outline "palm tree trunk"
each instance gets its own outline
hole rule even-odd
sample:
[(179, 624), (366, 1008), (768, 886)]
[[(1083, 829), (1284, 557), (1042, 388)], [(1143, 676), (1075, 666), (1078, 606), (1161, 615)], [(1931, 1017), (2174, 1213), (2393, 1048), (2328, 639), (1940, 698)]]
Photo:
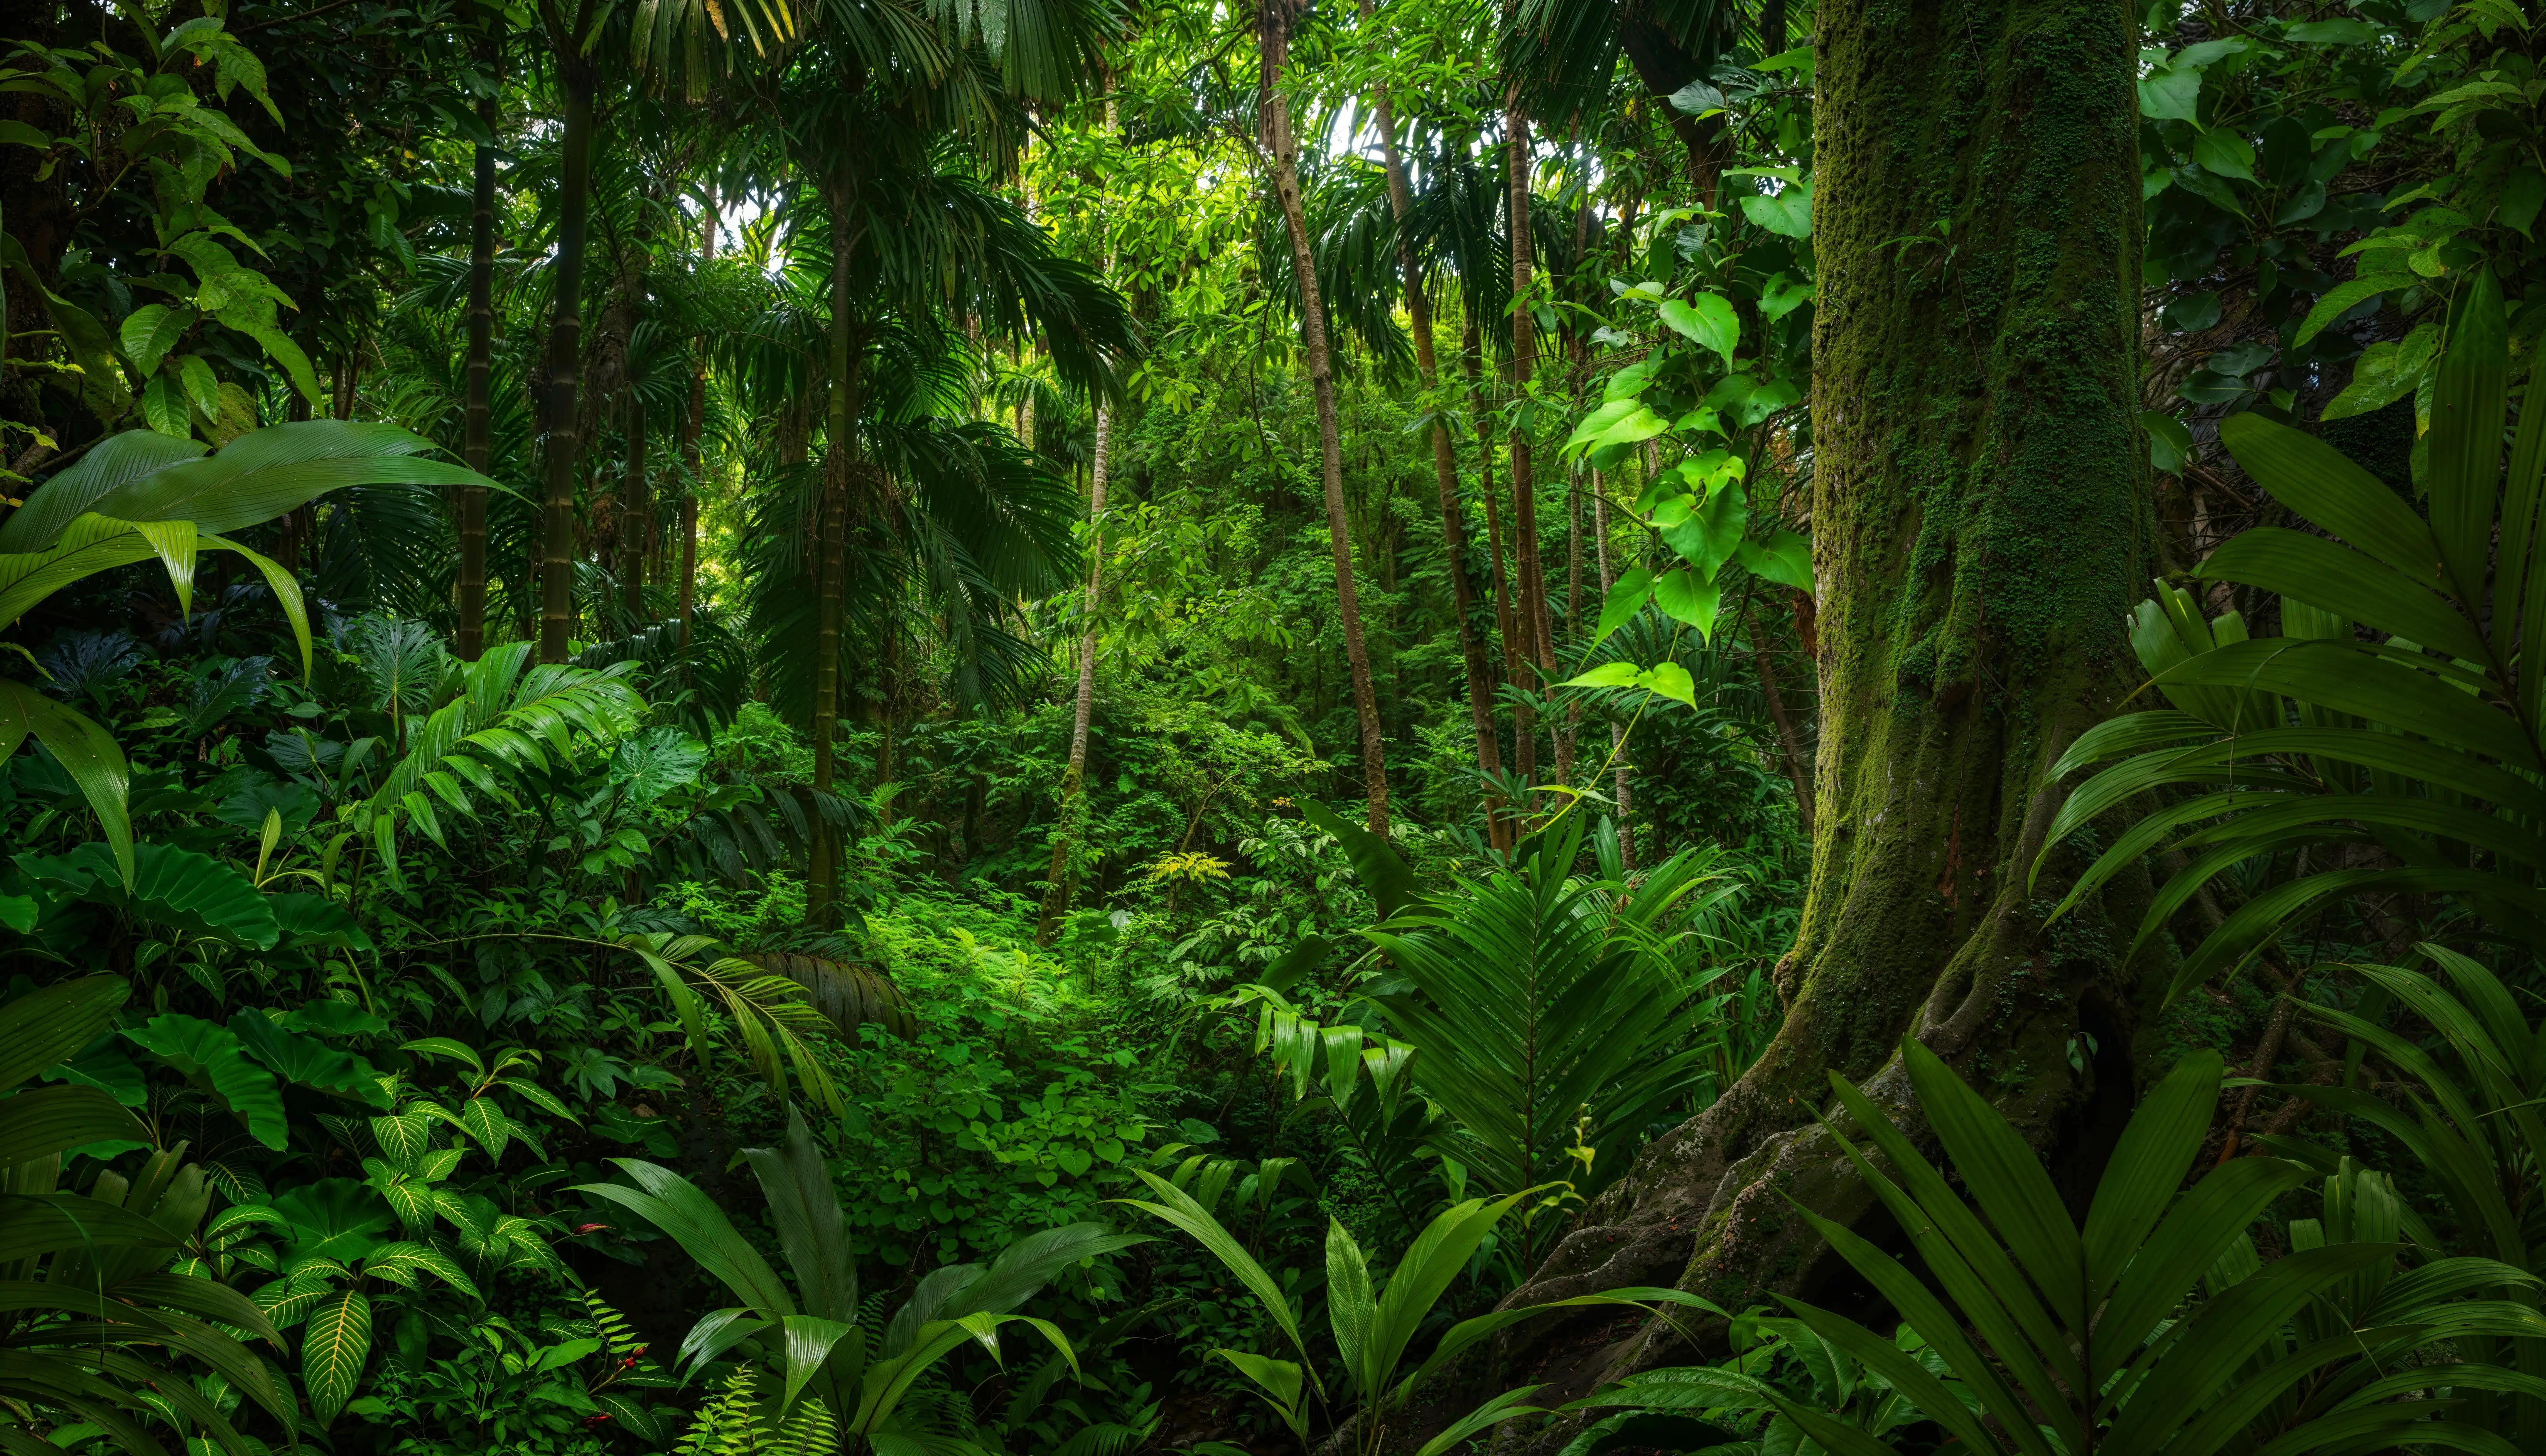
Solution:
[(1359, 725), (1369, 830), (1384, 837), (1388, 827), (1388, 784), (1384, 756), (1384, 737), (1362, 626), (1349, 538), (1349, 521), (1342, 489), (1339, 426), (1326, 328), (1297, 172), (1297, 144), (1286, 99), (1277, 87), (1292, 16), (1285, 0), (1267, 0), (1259, 36), (1264, 60), (1259, 75), (1259, 115), (1264, 143), (1271, 156), (1276, 191), (1290, 237), (1294, 275), (1301, 296), (1304, 341), (1315, 395), (1320, 441), (1323, 487), (1341, 623)]
[(581, 297), (590, 196), (594, 82), (590, 68), (577, 59), (570, 43), (557, 49), (564, 94), (557, 247), (550, 352), (550, 391), (541, 574), (540, 661), (562, 664), (567, 657), (574, 617), (575, 485), (581, 450), (577, 393), (581, 364)]
[[(1453, 603), (1480, 768), (1490, 777), (1500, 771), (1499, 742), (1492, 716), (1492, 684), (1485, 645), (1478, 637), (1473, 619), (1475, 592), (1467, 571), (1465, 526), (1459, 503), (1455, 453), (1448, 425), (1436, 411), (1430, 436)], [(1421, 385), (1428, 395), (1439, 388), (1431, 307), (1417, 269), (1408, 225), (1411, 211), (1410, 187), (1396, 135), (1391, 95), (1384, 84), (1372, 91), (1393, 213), (1398, 225), (1398, 251)], [(1498, 812), (1501, 800), (1489, 795), (1485, 805), (1489, 843), (1496, 849), (1508, 848), (1508, 827)], [(1359, 0), (1362, 18), (1367, 25), (1372, 11), (1370, 0)]]
[[(814, 755), (814, 789), (821, 793), (831, 793), (836, 774), (835, 755), (840, 693), (839, 656), (846, 598), (845, 554), (859, 405), (856, 367), (860, 353), (852, 308), (850, 220), (855, 189), (844, 167), (834, 172), (830, 193), (833, 249), (828, 335), (829, 383), (823, 483), (817, 533), (821, 571), (818, 590), (811, 721)], [(830, 829), (818, 827), (807, 903), (809, 917), (816, 928), (829, 929), (837, 899), (841, 855)]]
[(644, 621), (645, 555), (652, 535), (652, 511), (647, 489), (647, 444), (646, 419), (643, 403), (631, 387), (627, 413), (628, 450), (619, 523), (619, 548), (625, 608), (634, 623)]
[[(491, 283), (493, 255), (494, 164), (493, 146), (479, 143), (474, 150), (463, 445), (463, 463), (482, 475), (490, 464), (490, 393), (493, 317)], [(486, 589), (486, 492), (482, 486), (463, 485), (459, 494), (456, 652), (465, 661), (474, 661), (483, 653)], [(499, 119), (496, 98), (488, 96), (477, 103), (479, 123), (491, 134)]]
[[(1613, 721), (1610, 726), (1612, 769), (1623, 867), (1631, 872), (1636, 868), (1628, 760), (1624, 752), (1625, 729)], [(1592, 471), (1591, 477), (1597, 575), (1604, 604), (1615, 580), (1610, 551), (1607, 502), (1598, 471)]]
[[(1523, 415), (1517, 415), (1508, 437), (1509, 471), (1514, 517), (1514, 549), (1520, 611), (1521, 661), (1539, 672), (1520, 675), (1516, 680), (1536, 691), (1555, 679), (1550, 617), (1538, 534), (1532, 440)], [(1526, 302), (1531, 287), (1533, 244), (1529, 189), (1530, 147), (1528, 120), (1515, 93), (1507, 97), (1504, 111), (1506, 138), (1507, 226), (1511, 266), (1513, 387), (1515, 400), (1525, 397), (1535, 372), (1535, 332), (1533, 315)], [(1552, 729), (1559, 779), (1570, 777), (1570, 759), (1564, 739)]]
[(683, 426), (682, 452), (687, 484), (680, 503), (681, 551), (677, 605), (680, 646), (685, 650), (690, 646), (696, 594), (698, 543), (698, 493), (702, 484), (702, 442), (707, 372), (703, 339), (694, 340), (695, 359), (688, 409)]
[[(1086, 602), (1087, 624), (1081, 636), (1071, 738), (1063, 778), (1045, 894), (1038, 924), (1037, 942), (1049, 946), (1067, 908), (1071, 888), (1067, 861), (1080, 810), (1096, 678), (1098, 642), (1095, 615), (1100, 596), (1103, 559), (1101, 536), (1091, 529)], [(1090, 468), (1089, 514), (1091, 523), (1101, 523), (1105, 511), (1112, 422), (1110, 404), (1099, 402), (1096, 413), (1094, 453)]]
[[(1517, 687), (1529, 679), (1522, 653), (1523, 632), (1512, 596), (1511, 571), (1507, 566), (1500, 509), (1493, 468), (1494, 451), (1487, 409), (1489, 399), (1477, 321), (1472, 315), (1467, 324), (1464, 359), (1471, 386), (1476, 431), (1481, 459), (1481, 491), (1485, 513), (1491, 561), (1497, 628), (1502, 644), (1505, 681)], [(1524, 785), (1536, 777), (1536, 753), (1533, 710), (1523, 701), (1514, 701), (1514, 766)]]

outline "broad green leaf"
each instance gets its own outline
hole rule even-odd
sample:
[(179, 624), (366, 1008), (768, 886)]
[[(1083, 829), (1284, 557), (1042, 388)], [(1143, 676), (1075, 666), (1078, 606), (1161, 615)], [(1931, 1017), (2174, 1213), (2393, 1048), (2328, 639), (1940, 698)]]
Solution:
[(1740, 321), (1730, 301), (1719, 294), (1701, 293), (1692, 302), (1666, 298), (1658, 309), (1663, 323), (1684, 337), (1720, 355), (1729, 367), (1740, 341)]
[(2156, 1226), (2199, 1152), (2217, 1102), (2222, 1061), (2215, 1051), (2201, 1050), (2183, 1056), (2133, 1115), (2108, 1162), (2082, 1231), (2088, 1305), (2099, 1307), (2137, 1255), (2150, 1230)]
[(1930, 1122), (1972, 1195), (2066, 1329), (2085, 1328), (2083, 1254), (2079, 1235), (2036, 1153), (1925, 1044), (1910, 1036), (1901, 1044), (1902, 1061)]
[(1568, 439), (1565, 447), (1568, 451), (1591, 447), (1607, 430), (1632, 416), (1643, 408), (1640, 400), (1632, 395), (1612, 397), (1577, 424)]
[(2150, 439), (2152, 468), (2160, 473), (2178, 474), (2190, 457), (2192, 442), (2188, 429), (2179, 421), (2163, 412), (2147, 411), (2137, 417)]
[(127, 1027), (121, 1034), (185, 1077), (237, 1119), (257, 1141), (278, 1152), (286, 1147), (288, 1130), (280, 1091), (272, 1074), (247, 1059), (236, 1035), (220, 1025), (179, 1013), (161, 1013), (139, 1027)]
[(128, 768), (121, 748), (102, 726), (14, 679), (0, 679), (0, 765), (32, 734), (70, 775), (99, 822), (118, 881), (129, 886), (135, 875), (134, 850), (127, 802)]
[(2253, 146), (2243, 136), (2226, 128), (2203, 131), (2193, 147), (2192, 158), (2197, 164), (2210, 173), (2250, 183), (2256, 182), (2252, 169), (2255, 158)]
[(1653, 593), (1654, 604), (1668, 617), (1695, 627), (1710, 640), (1721, 597), (1721, 586), (1710, 578), (1700, 576), (1686, 568), (1674, 568), (1656, 580)]
[(1638, 674), (1636, 684), (1655, 693), (1694, 709), (1695, 705), (1693, 679), (1686, 669), (1676, 662), (1666, 662)]
[(1736, 559), (1741, 566), (1766, 580), (1801, 592), (1812, 593), (1817, 588), (1809, 540), (1792, 530), (1778, 528), (1764, 541), (1743, 540), (1736, 549)]
[(1306, 1344), (1291, 1306), (1283, 1290), (1240, 1244), (1188, 1194), (1146, 1169), (1133, 1171), (1150, 1188), (1158, 1203), (1128, 1199), (1112, 1200), (1129, 1204), (1174, 1225), (1196, 1239), (1224, 1264), (1252, 1294), (1305, 1359), (1307, 1355)]
[(7, 1116), (0, 1119), (0, 1167), (35, 1162), (87, 1144), (112, 1141), (149, 1144), (152, 1135), (111, 1093), (92, 1087), (74, 1085), (22, 1092), (6, 1099)]
[(2340, 316), (2367, 300), (2417, 285), (2421, 281), (2408, 273), (2365, 274), (2337, 284), (2319, 298), (2310, 308), (2294, 340), (2295, 347), (2303, 347)]
[(360, 1292), (347, 1290), (322, 1303), (309, 1317), (302, 1332), (301, 1371), (312, 1411), (321, 1428), (329, 1424), (354, 1394), (371, 1351), (372, 1317), (369, 1299)]
[(293, 1187), (273, 1199), (271, 1206), (287, 1223), (291, 1255), (297, 1259), (319, 1258), (350, 1266), (364, 1260), (384, 1244), (381, 1237), (395, 1225), (394, 1212), (378, 1192), (356, 1178), (317, 1178)]
[(136, 847), (133, 879), (127, 891), (107, 846), (91, 841), (60, 856), (26, 856), (21, 866), (31, 879), (64, 897), (110, 905), (142, 921), (255, 950), (272, 949), (281, 935), (272, 907), (246, 876), (224, 861), (168, 844), (148, 843)]
[(1595, 631), (1594, 642), (1604, 640), (1638, 613), (1652, 595), (1655, 572), (1640, 566), (1632, 568), (1620, 575), (1605, 599)]
[(1787, 186), (1774, 196), (1742, 196), (1740, 202), (1744, 216), (1752, 223), (1772, 233), (1791, 238), (1809, 237), (1812, 231), (1812, 195), (1808, 185), (1797, 184)]
[[(2431, 532), (2454, 579), (2457, 597), (2472, 604), (2482, 599), (2492, 555), (2505, 420), (2508, 349), (2501, 288), (2492, 269), (2480, 269), (2457, 301), (2447, 352), (2438, 362), (2436, 386), (2430, 401), (2424, 485), (2429, 503)], [(2481, 661), (2484, 653), (2460, 654)]]
[(1731, 558), (1746, 533), (1749, 514), (1746, 493), (1740, 484), (1729, 482), (1715, 488), (1687, 519), (1660, 531), (1664, 543), (1670, 546), (1700, 579), (1711, 582), (1719, 568)]
[(33, 991), (0, 1005), (0, 1092), (5, 1092), (69, 1059), (107, 1030), (114, 1016), (129, 996), (129, 985), (120, 976), (100, 974), (81, 977)]
[(2398, 635), (2464, 660), (2482, 662), (2490, 658), (2490, 646), (2456, 607), (2413, 578), (2365, 554), (2313, 534), (2269, 526), (2240, 531), (2202, 562), (2196, 573), (2205, 580), (2224, 580), (2256, 587), (2347, 616), (2389, 635)]
[(2329, 422), (2377, 411), (2414, 392), (2430, 368), (2439, 341), (2439, 330), (2435, 324), (2423, 323), (2402, 341), (2379, 341), (2368, 346), (2354, 365), (2351, 382), (2326, 406), (2322, 419)]
[(2137, 82), (2140, 113), (2151, 120), (2195, 121), (2201, 75), (2197, 68), (2170, 66), (2160, 68)]
[(137, 372), (145, 376), (155, 373), (160, 361), (184, 334), (191, 323), (190, 317), (163, 304), (151, 303), (135, 308), (120, 326), (120, 343)]
[(1634, 687), (1640, 670), (1632, 663), (1614, 661), (1596, 665), (1559, 685), (1568, 688), (1626, 688)]
[(2221, 421), (2220, 437), (2240, 465), (2280, 502), (2305, 519), (2416, 580), (2436, 580), (2440, 554), (2424, 522), (2387, 486), (2315, 437), (2249, 412)]
[(149, 379), (142, 392), (143, 416), (153, 430), (172, 439), (190, 439), (192, 435), (191, 414), (179, 379), (173, 371), (162, 371)]
[(380, 1074), (365, 1059), (281, 1027), (262, 1010), (244, 1010), (230, 1016), (228, 1026), (249, 1054), (285, 1080), (322, 1092), (353, 1098), (385, 1110), (392, 1100), (380, 1085)]

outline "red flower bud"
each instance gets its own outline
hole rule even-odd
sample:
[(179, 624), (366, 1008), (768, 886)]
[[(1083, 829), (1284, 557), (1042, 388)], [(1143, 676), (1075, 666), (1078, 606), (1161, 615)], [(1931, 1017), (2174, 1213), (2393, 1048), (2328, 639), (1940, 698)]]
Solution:
[(609, 1228), (606, 1224), (596, 1222), (579, 1225), (573, 1230), (573, 1234), (578, 1237)]

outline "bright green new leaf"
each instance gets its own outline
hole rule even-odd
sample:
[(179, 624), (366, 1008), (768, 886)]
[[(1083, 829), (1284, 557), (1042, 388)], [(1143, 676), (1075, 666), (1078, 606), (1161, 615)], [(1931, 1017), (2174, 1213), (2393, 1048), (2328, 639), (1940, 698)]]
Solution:
[(1687, 339), (1721, 355), (1729, 367), (1740, 341), (1740, 322), (1731, 302), (1719, 294), (1701, 293), (1693, 300), (1665, 299), (1660, 306), (1659, 313), (1663, 323)]
[(1652, 595), (1655, 572), (1642, 566), (1629, 569), (1619, 577), (1604, 601), (1595, 630), (1594, 643), (1606, 638), (1638, 613)]
[(1609, 662), (1596, 665), (1557, 686), (1568, 688), (1605, 688), (1635, 687), (1639, 671), (1633, 664), (1624, 662)]
[(1658, 695), (1695, 709), (1694, 680), (1686, 668), (1675, 662), (1666, 662), (1637, 674), (1636, 684)]
[(1792, 184), (1773, 196), (1743, 196), (1740, 201), (1744, 215), (1752, 223), (1772, 233), (1791, 238), (1807, 238), (1812, 232), (1811, 191), (1807, 184)]
[(1711, 638), (1721, 599), (1721, 585), (1710, 577), (1701, 577), (1688, 568), (1674, 568), (1655, 581), (1653, 597), (1655, 606), (1673, 619), (1694, 627)]

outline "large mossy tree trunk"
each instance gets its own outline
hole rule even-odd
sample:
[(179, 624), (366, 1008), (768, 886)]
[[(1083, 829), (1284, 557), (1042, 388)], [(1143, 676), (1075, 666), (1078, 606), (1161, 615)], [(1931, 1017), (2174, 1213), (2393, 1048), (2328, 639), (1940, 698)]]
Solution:
[[(1818, 13), (1814, 538), (1823, 714), (1812, 876), (1797, 943), (1777, 968), (1785, 1021), (1765, 1054), (1720, 1101), (1645, 1150), (1631, 1173), (1587, 1210), (1515, 1304), (1624, 1285), (1673, 1283), (1737, 1311), (1774, 1291), (1812, 1294), (1838, 1270), (1787, 1200), (1848, 1222), (1880, 1207), (1814, 1120), (1832, 1071), (1871, 1087), (1888, 1108), (1910, 1104), (1894, 1054), (1911, 1033), (1961, 1067), (2058, 1166), (2087, 1179), (2134, 1095), (2131, 1042), (2144, 1023), (2138, 968), (2116, 961), (2126, 937), (2093, 913), (2046, 929), (2026, 876), (2058, 799), (2044, 777), (2060, 752), (2136, 684), (2123, 619), (2144, 576), (2146, 470), (2134, 421), (2141, 216), (2135, 138), (2133, 16), (2118, 0), (1896, 5), (1832, 0)], [(1620, 1325), (1604, 1337), (1547, 1323), (1517, 1354), (1559, 1388), (1694, 1353), (1670, 1329)]]

